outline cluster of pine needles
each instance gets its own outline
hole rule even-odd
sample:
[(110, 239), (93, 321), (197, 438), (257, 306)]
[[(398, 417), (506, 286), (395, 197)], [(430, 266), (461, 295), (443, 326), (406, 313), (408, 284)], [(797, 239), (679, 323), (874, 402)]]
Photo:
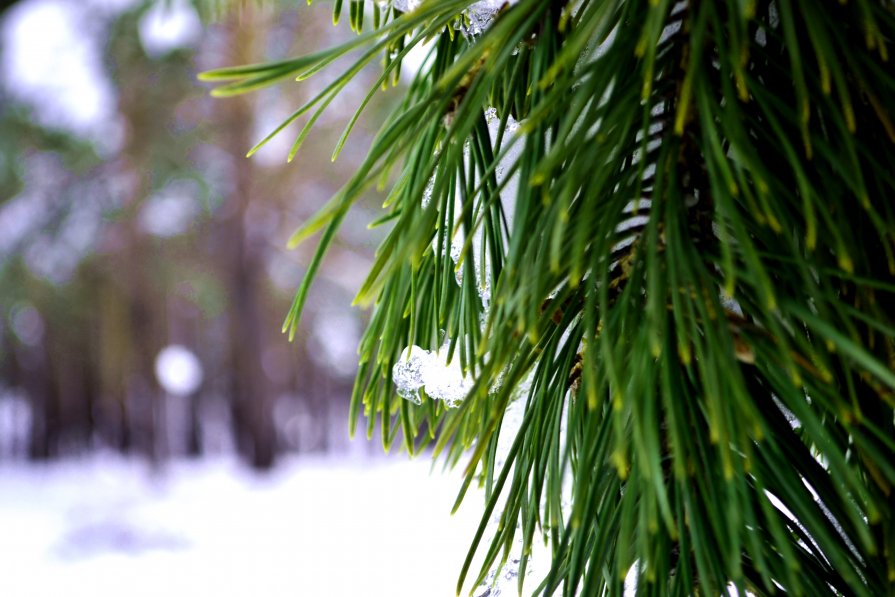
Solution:
[[(895, 595), (895, 117), (895, 69), (888, 53), (895, 41), (895, 3), (887, 0), (688, 0), (519, 0), (500, 7), (482, 32), (471, 27), (471, 0), (426, 0), (404, 13), (391, 2), (347, 2), (348, 21), (357, 34), (349, 43), (290, 60), (211, 71), (202, 78), (222, 83), (213, 93), (225, 96), (310, 76), (352, 51), (357, 60), (271, 134), (306, 117), (289, 158), (294, 156), (321, 113), (369, 63), (383, 67), (335, 150), (335, 158), (371, 97), (396, 78), (409, 51), (429, 53), (349, 183), (295, 233), (293, 243), (323, 234), (284, 328), (293, 334), (312, 280), (347, 211), (377, 185), (386, 189), (381, 225), (391, 227), (357, 300), (372, 307), (353, 398), (352, 429), (363, 411), (369, 434), (379, 425), (387, 446), (399, 441), (412, 454), (431, 446), (451, 463), (467, 459), (467, 477), (457, 504), (471, 483), (484, 484), (488, 507), (457, 586), (462, 588), (477, 550), (486, 556), (475, 585), (523, 543), (519, 582), (539, 594), (621, 595), (633, 569), (638, 595), (775, 594)], [(476, 382), (457, 409), (425, 396), (418, 407), (396, 395), (392, 373), (407, 346), (437, 349), (447, 337), (447, 351)], [(508, 454), (496, 453), (505, 410), (512, 400), (524, 400), (524, 416)], [(547, 541), (553, 558), (544, 578), (526, 579), (526, 558), (537, 541)], [(485, 535), (494, 516), (500, 519), (490, 544)]]

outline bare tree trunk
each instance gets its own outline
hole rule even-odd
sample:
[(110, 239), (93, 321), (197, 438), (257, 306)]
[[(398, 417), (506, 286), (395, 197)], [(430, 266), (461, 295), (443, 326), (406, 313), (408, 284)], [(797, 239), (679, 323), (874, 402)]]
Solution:
[(52, 379), (53, 373), (48, 352), (46, 348), (46, 340), (37, 347), (23, 347), (19, 354), (19, 360), (24, 365), (25, 373), (23, 387), (31, 398), (32, 416), (29, 443), (29, 458), (36, 460), (43, 460), (56, 456), (58, 443), (58, 399)]
[[(230, 215), (220, 228), (226, 236), (227, 259), (224, 265), (228, 271), (226, 277), (231, 305), (229, 312), (229, 325), (234, 421), (237, 446), (256, 468), (269, 468), (273, 464), (276, 454), (276, 438), (273, 420), (270, 388), (261, 365), (261, 356), (263, 352), (264, 319), (261, 315), (260, 296), (260, 275), (264, 270), (263, 256), (258, 246), (252, 244), (245, 234), (246, 213), (254, 194), (253, 163), (243, 157), (243, 151), (252, 144), (254, 114), (252, 97), (240, 97), (229, 101), (226, 110), (232, 136), (226, 146), (232, 150), (235, 167), (233, 195), (226, 199), (232, 203)], [(262, 21), (255, 19), (251, 7), (245, 7), (240, 13), (240, 24), (231, 29), (232, 63), (247, 63), (255, 53), (252, 48)]]

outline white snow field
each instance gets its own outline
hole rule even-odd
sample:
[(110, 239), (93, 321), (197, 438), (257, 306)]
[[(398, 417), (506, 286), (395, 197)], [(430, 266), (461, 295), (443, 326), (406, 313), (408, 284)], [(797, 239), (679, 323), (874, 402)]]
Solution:
[(441, 473), (441, 462), (430, 475), (431, 462), (426, 456), (410, 462), (405, 455), (363, 459), (307, 458), (285, 460), (270, 475), (256, 475), (233, 460), (219, 458), (205, 461), (175, 462), (155, 472), (141, 461), (105, 454), (40, 465), (0, 463), (0, 595), (7, 597), (177, 597), (181, 596), (300, 597), (453, 597), (457, 576), (482, 510), (482, 494), (471, 492), (455, 517), (449, 513), (461, 481), (459, 472)]

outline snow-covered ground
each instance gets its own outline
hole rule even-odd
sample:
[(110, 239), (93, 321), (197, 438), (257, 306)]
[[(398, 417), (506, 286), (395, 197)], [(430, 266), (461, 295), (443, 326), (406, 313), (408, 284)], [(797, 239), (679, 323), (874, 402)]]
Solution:
[(233, 460), (176, 462), (154, 472), (143, 462), (112, 455), (100, 455), (46, 465), (0, 464), (0, 595), (7, 597), (204, 596), (443, 597), (454, 596), (456, 579), (481, 513), (481, 495), (471, 494), (455, 517), (449, 513), (460, 484), (459, 472), (443, 473), (425, 457), (410, 462), (404, 455), (350, 460), (327, 458), (286, 460), (270, 475), (256, 475)]

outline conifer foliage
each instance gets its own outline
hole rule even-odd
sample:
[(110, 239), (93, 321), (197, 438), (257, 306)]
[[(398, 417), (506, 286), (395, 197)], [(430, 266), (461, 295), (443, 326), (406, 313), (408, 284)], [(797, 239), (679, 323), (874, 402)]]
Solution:
[[(365, 65), (379, 61), (385, 66), (368, 99), (397, 75), (410, 49), (426, 48), (428, 55), (351, 181), (294, 234), (294, 244), (322, 231), (319, 247), (284, 327), (293, 334), (312, 278), (347, 211), (377, 184), (387, 194), (379, 224), (391, 227), (357, 300), (373, 310), (361, 347), (351, 429), (364, 412), (369, 434), (380, 424), (386, 446), (398, 441), (412, 454), (431, 444), (451, 462), (467, 459), (467, 483), (483, 483), (489, 504), (457, 588), (502, 562), (520, 537), (524, 545), (519, 583), (540, 594), (621, 595), (629, 572), (636, 571), (638, 595), (742, 594), (895, 595), (895, 113), (895, 72), (888, 54), (895, 39), (895, 4), (887, 0), (686, 0), (525, 0), (497, 2), (395, 0), (375, 3), (335, 1), (335, 10), (359, 35), (343, 45), (286, 61), (222, 69), (203, 74), (220, 96), (241, 93), (290, 79), (304, 80), (351, 51), (357, 60), (272, 134), (308, 114), (290, 159), (326, 107)], [(553, 558), (546, 576), (525, 579), (525, 553), (537, 541), (548, 541)], [(507, 452), (497, 450), (505, 411), (512, 401), (522, 401), (524, 415)], [(450, 363), (453, 379), (427, 381), (420, 355)], [(481, 572), (469, 568), (476, 550), (487, 556)], [(491, 543), (484, 530), (494, 515), (501, 520)], [(349, 137), (352, 119), (334, 156)]]

